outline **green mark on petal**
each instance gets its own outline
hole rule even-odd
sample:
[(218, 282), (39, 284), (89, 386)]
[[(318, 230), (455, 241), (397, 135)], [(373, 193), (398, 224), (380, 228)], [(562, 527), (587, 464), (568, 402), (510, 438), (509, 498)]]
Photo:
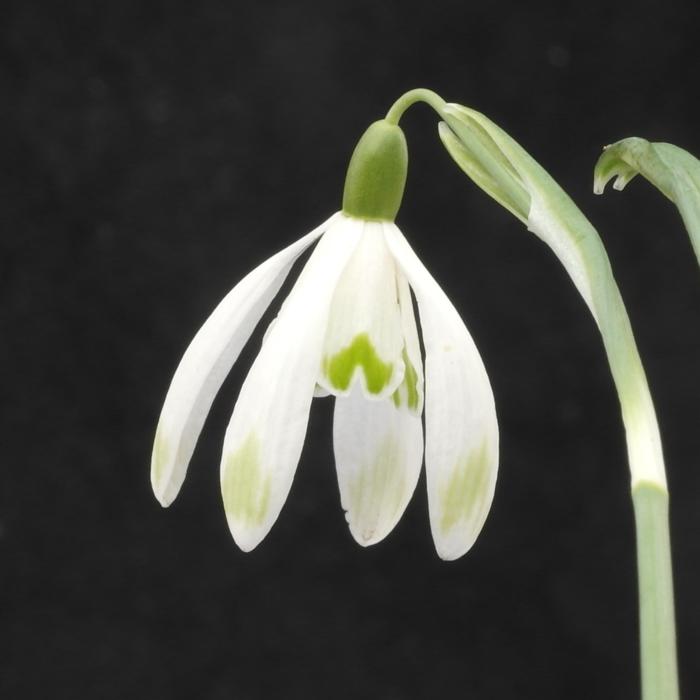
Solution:
[(323, 369), (332, 386), (339, 390), (344, 391), (348, 389), (356, 368), (361, 367), (365, 376), (368, 393), (379, 394), (383, 390), (390, 380), (393, 372), (393, 363), (386, 363), (382, 361), (371, 342), (368, 333), (361, 333), (356, 336), (350, 344), (331, 357), (325, 356), (323, 363)]
[(162, 433), (160, 426), (158, 426), (155, 436), (151, 463), (152, 483), (159, 486), (163, 477), (164, 469), (169, 459), (170, 453), (170, 449), (168, 444)]
[(418, 376), (414, 366), (411, 362), (405, 349), (403, 350), (403, 358), (405, 365), (405, 372), (404, 381), (406, 385), (407, 393), (407, 406), (414, 411), (418, 409), (419, 399), (418, 386), (417, 388)]
[(265, 518), (268, 509), (270, 493), (270, 476), (263, 476), (260, 460), (260, 445), (257, 437), (252, 431), (239, 449), (230, 455), (226, 460), (222, 491), (225, 508), (227, 515), (248, 525), (260, 525)]
[(480, 508), (485, 491), (489, 483), (489, 478), (491, 462), (490, 455), (485, 439), (480, 447), (470, 453), (467, 458), (458, 462), (441, 494), (441, 504), (442, 516), (440, 522), (440, 528), (445, 534), (460, 522), (474, 520), (474, 510)]
[(415, 368), (411, 362), (405, 347), (402, 354), (405, 367), (405, 372), (403, 382), (392, 395), (391, 397), (396, 408), (400, 408), (402, 401), (406, 401), (408, 408), (415, 412), (419, 411), (419, 404), (420, 398), (418, 390), (418, 375)]

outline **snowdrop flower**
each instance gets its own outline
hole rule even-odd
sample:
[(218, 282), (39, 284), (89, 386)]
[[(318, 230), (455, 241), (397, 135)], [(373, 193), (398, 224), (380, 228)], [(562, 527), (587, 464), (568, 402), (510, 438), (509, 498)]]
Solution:
[[(494, 495), (498, 456), (498, 430), (491, 386), (479, 353), (458, 312), (412, 250), (394, 221), (403, 196), (407, 164), (406, 139), (395, 121), (388, 119), (372, 123), (357, 145), (349, 165), (342, 211), (253, 270), (224, 298), (193, 339), (177, 369), (164, 402), (153, 449), (151, 477), (154, 492), (163, 506), (168, 506), (178, 494), (206, 416), (220, 386), (299, 255), (316, 242), (316, 246), (270, 328), (241, 389), (225, 436), (221, 465), (221, 487), (226, 516), (233, 537), (241, 549), (249, 552), (268, 534), (288, 496), (305, 437), (312, 397), (329, 394), (335, 397), (333, 441), (340, 496), (353, 537), (362, 545), (376, 544), (390, 532), (403, 513), (418, 481), (424, 453), (422, 415), (425, 404), (425, 456), (430, 524), (437, 552), (444, 559), (456, 559), (472, 546), (483, 525)], [(425, 355), (422, 360), (411, 290), (418, 304)]]

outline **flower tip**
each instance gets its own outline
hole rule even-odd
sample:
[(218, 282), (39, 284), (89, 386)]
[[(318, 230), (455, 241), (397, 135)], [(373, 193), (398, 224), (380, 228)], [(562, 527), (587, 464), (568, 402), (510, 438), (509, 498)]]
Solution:
[(602, 194), (607, 183), (614, 179), (612, 186), (616, 191), (622, 191), (626, 186), (639, 172), (639, 156), (648, 150), (649, 143), (634, 136), (605, 146), (594, 168), (594, 193)]
[(349, 528), (352, 536), (356, 543), (365, 548), (369, 547), (378, 543), (384, 539), (388, 534), (388, 532), (382, 532), (375, 529), (362, 529), (350, 525)]
[(154, 459), (151, 468), (151, 488), (156, 499), (163, 508), (168, 508), (175, 499), (177, 495), (177, 491), (173, 491), (171, 485), (167, 480), (163, 479), (163, 470), (159, 468), (158, 462)]
[(163, 508), (167, 508), (172, 504), (179, 494), (180, 485), (175, 482), (172, 477), (166, 478), (161, 470), (156, 469), (152, 467), (151, 474), (151, 485), (154, 496)]
[(454, 137), (454, 135), (448, 124), (444, 121), (440, 121), (438, 124), (438, 130), (440, 138), (443, 140), (447, 138)]
[(615, 179), (612, 186), (616, 191), (623, 191), (628, 181), (629, 181), (620, 174)]
[(170, 506), (179, 493), (180, 485), (173, 476), (176, 471), (177, 464), (175, 456), (176, 452), (173, 441), (168, 438), (168, 434), (159, 423), (155, 436), (151, 459), (151, 467), (150, 474), (151, 486), (155, 497), (164, 509)]
[[(620, 177), (623, 164), (619, 160), (611, 150), (609, 145), (604, 147), (603, 151), (599, 157), (594, 168), (594, 179), (593, 190), (596, 195), (603, 195), (607, 184), (611, 179)], [(614, 183), (613, 187), (617, 189)]]
[(456, 116), (468, 119), (472, 119), (475, 117), (484, 117), (478, 111), (457, 103), (450, 102), (446, 104), (443, 110), (443, 114), (452, 116)]
[(253, 551), (257, 546), (259, 542), (252, 543), (244, 542), (236, 542), (237, 545), (242, 552), (247, 554)]
[(345, 518), (351, 535), (356, 543), (365, 548), (369, 547), (382, 541), (391, 531), (395, 523), (390, 524), (386, 523), (381, 523), (373, 518), (364, 518), (360, 517), (355, 513), (353, 518), (350, 510), (345, 510)]
[(469, 550), (459, 550), (445, 549), (436, 545), (436, 551), (440, 559), (447, 562), (451, 561), (455, 561), (463, 556)]
[(152, 484), (153, 492), (156, 499), (163, 508), (168, 508), (173, 502), (174, 498), (169, 496), (164, 490), (157, 488), (157, 486)]
[(231, 518), (227, 518), (229, 529), (232, 537), (235, 543), (242, 552), (248, 553), (255, 549), (263, 540), (267, 532), (243, 526), (238, 522)]

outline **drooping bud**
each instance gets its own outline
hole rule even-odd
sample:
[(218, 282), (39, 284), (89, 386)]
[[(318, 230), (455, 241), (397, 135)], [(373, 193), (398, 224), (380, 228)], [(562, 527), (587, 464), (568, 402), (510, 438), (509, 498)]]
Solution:
[(360, 139), (352, 155), (346, 177), (342, 208), (344, 213), (357, 218), (376, 221), (394, 221), (401, 204), (406, 180), (408, 157), (406, 141), (404, 134), (400, 127), (385, 120), (380, 120), (371, 124)]

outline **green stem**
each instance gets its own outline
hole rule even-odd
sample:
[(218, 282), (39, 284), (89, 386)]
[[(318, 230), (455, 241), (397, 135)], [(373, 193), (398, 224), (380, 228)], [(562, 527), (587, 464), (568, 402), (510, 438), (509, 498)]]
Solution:
[(672, 567), (669, 523), (668, 492), (654, 483), (640, 482), (632, 489), (637, 535), (637, 549), (639, 592), (642, 700), (679, 700), (677, 665)]
[[(600, 329), (620, 401), (626, 433), (637, 531), (643, 700), (678, 700), (678, 688), (673, 593), (668, 516), (668, 496), (662, 447), (654, 407), (625, 306), (611, 270), (610, 262), (599, 235), (568, 196), (542, 167), (515, 141), (485, 116), (466, 107), (451, 104), (444, 107), (444, 122), (440, 135), (451, 156), (472, 180), (527, 225), (528, 229), (550, 246), (565, 267), (590, 309)], [(598, 174), (599, 179), (610, 174), (610, 166), (603, 162)]]
[(446, 103), (438, 94), (428, 89), (419, 88), (408, 91), (396, 100), (389, 110), (385, 118), (390, 124), (398, 125), (399, 121), (403, 114), (409, 107), (417, 102), (423, 102), (429, 105), (441, 116)]

